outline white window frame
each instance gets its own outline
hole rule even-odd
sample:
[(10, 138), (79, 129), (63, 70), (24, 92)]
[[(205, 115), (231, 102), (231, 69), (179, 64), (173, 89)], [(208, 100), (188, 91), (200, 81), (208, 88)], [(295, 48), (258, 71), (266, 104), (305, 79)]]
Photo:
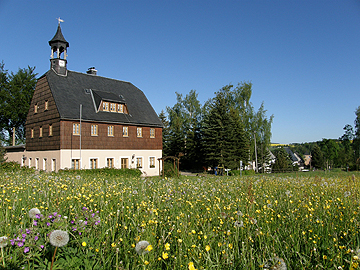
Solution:
[(143, 132), (142, 127), (137, 127), (137, 133), (136, 133), (138, 138), (142, 138), (143, 136)]
[(123, 137), (128, 137), (129, 135), (129, 130), (128, 126), (123, 126)]

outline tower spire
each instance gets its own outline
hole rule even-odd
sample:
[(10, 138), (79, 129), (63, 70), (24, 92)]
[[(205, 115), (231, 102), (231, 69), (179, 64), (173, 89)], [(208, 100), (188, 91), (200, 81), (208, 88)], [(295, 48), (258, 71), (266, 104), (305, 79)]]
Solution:
[(57, 74), (62, 75), (66, 75), (67, 73), (67, 59), (66, 61), (67, 53), (67, 49), (69, 46), (69, 44), (65, 39), (62, 33), (61, 29), (60, 22), (65, 22), (59, 18), (61, 17), (57, 18), (58, 22), (58, 26), (57, 31), (54, 36), (49, 42), (49, 44), (51, 48), (51, 60), (50, 58), (51, 65), (51, 69), (53, 69)]

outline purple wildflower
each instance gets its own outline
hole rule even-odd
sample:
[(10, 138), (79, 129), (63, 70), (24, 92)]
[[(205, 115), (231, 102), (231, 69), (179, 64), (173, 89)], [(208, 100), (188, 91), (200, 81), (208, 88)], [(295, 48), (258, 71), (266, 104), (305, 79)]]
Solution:
[(28, 253), (30, 250), (30, 248), (29, 247), (25, 247), (24, 249), (24, 253)]
[(48, 227), (49, 226), (52, 224), (48, 222), (46, 223)]
[(40, 245), (40, 248), (43, 249), (44, 247), (44, 245)]
[(20, 247), (21, 247), (25, 244), (21, 241), (16, 244)]
[(37, 226), (37, 221), (35, 219), (33, 222), (34, 227), (35, 226)]
[(36, 237), (35, 235), (34, 240), (37, 241), (39, 237), (37, 235)]

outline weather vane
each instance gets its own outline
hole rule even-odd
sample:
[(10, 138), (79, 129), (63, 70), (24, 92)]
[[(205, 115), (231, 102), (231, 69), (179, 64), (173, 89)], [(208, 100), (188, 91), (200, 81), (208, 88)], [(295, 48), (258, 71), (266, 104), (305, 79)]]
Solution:
[(64, 22), (64, 19), (63, 21), (60, 17), (58, 18), (57, 19), (60, 26), (61, 21), (62, 22)]

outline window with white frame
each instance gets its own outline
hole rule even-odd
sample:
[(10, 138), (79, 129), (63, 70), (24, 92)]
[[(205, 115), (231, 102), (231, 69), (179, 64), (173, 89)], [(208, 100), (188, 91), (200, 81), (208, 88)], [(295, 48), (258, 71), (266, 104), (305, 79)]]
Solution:
[(92, 169), (96, 169), (98, 166), (98, 160), (95, 158), (91, 159), (90, 160), (90, 168)]
[(114, 166), (114, 158), (107, 158), (107, 167), (109, 168), (113, 168)]
[(142, 168), (142, 159), (143, 158), (140, 157), (136, 158), (136, 168)]
[(98, 125), (91, 125), (91, 136), (98, 136)]
[(155, 128), (150, 128), (150, 138), (155, 138)]
[(142, 129), (143, 128), (139, 127), (137, 129), (137, 137), (142, 137)]
[(150, 157), (149, 160), (149, 164), (150, 168), (155, 168), (155, 157)]
[(128, 133), (128, 128), (129, 127), (125, 126), (123, 128), (123, 137), (128, 137), (129, 136)]
[(73, 135), (80, 135), (80, 124), (78, 123), (74, 123), (73, 126)]
[(72, 159), (72, 161), (71, 168), (75, 170), (81, 169), (80, 168), (80, 159)]
[(110, 125), (112, 126), (108, 126), (108, 136), (114, 136), (114, 126)]

